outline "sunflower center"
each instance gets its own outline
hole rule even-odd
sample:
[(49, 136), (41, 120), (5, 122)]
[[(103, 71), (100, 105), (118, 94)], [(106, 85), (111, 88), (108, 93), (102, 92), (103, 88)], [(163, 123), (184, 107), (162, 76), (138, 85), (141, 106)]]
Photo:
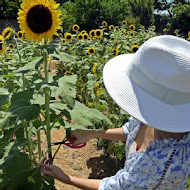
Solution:
[(90, 53), (94, 53), (94, 50), (92, 49), (90, 49)]
[(35, 33), (42, 33), (46, 32), (51, 28), (53, 20), (52, 19), (52, 15), (50, 10), (46, 7), (42, 5), (35, 5), (28, 11), (26, 20), (27, 22), (28, 27)]
[(3, 44), (1, 42), (0, 44), (0, 50), (4, 49), (3, 48)]
[(102, 35), (101, 34), (100, 31), (97, 31), (96, 34), (98, 36)]
[(133, 52), (135, 52), (139, 49), (136, 47), (135, 47), (133, 48)]
[(5, 37), (9, 35), (8, 34), (10, 33), (10, 30), (8, 30), (4, 35)]
[(20, 38), (24, 35), (20, 32), (18, 35)]
[(76, 26), (73, 28), (76, 30), (79, 28)]
[(87, 39), (89, 37), (86, 35), (84, 35), (84, 39)]
[(68, 34), (67, 39), (71, 39), (71, 36), (69, 35)]

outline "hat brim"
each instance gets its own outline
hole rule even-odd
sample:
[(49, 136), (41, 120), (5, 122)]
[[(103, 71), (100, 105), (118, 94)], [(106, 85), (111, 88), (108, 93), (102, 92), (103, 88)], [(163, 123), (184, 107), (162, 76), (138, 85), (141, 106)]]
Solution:
[(142, 122), (162, 131), (173, 132), (186, 132), (190, 131), (190, 103), (186, 104), (171, 105), (164, 103), (150, 95), (144, 91), (128, 76), (127, 71), (131, 62), (133, 59), (134, 54), (123, 54), (116, 57), (107, 62), (103, 70), (103, 78), (105, 86), (109, 94), (112, 98), (121, 108), (134, 117)]

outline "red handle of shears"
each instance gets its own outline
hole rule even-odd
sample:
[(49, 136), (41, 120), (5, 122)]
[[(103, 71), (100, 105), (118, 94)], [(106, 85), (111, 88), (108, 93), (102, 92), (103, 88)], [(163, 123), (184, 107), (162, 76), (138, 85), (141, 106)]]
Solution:
[(82, 148), (87, 145), (85, 144), (87, 143), (83, 143), (79, 145), (73, 145), (73, 141), (76, 141), (76, 138), (74, 137), (70, 137), (66, 139), (65, 138), (64, 144), (69, 147), (72, 148)]

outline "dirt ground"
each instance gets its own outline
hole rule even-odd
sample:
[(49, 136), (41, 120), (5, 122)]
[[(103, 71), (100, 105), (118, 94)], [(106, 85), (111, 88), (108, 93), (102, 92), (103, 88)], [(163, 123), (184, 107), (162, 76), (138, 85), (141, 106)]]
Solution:
[[(97, 139), (90, 139), (92, 140), (88, 141), (85, 147), (80, 149), (73, 149), (68, 147), (64, 145), (62, 145), (57, 154), (54, 161), (54, 164), (61, 168), (63, 171), (70, 175), (74, 176), (89, 179), (87, 178), (96, 179), (102, 179), (102, 178), (114, 175), (117, 171), (116, 161), (114, 157), (110, 157), (105, 155), (104, 151), (97, 148)], [(65, 135), (65, 131), (63, 127), (58, 130), (52, 131), (51, 137), (52, 141), (53, 142), (62, 141)], [(77, 190), (80, 188), (73, 187), (69, 185), (64, 184), (56, 180), (56, 182), (55, 180), (57, 190)], [(42, 139), (42, 147), (46, 148), (46, 144), (45, 137), (43, 134)], [(57, 146), (52, 146), (52, 151), (55, 152), (57, 148)]]

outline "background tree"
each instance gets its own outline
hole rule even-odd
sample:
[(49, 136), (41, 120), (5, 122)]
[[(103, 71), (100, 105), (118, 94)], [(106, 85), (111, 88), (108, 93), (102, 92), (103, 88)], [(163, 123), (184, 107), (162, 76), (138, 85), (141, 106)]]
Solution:
[(129, 4), (131, 8), (131, 11), (134, 17), (140, 17), (140, 24), (144, 26), (146, 27), (144, 28), (147, 28), (151, 26), (152, 24), (153, 26), (154, 20), (154, 13), (153, 15), (154, 11), (153, 7), (154, 1), (152, 0), (129, 0)]
[(96, 28), (100, 26), (103, 20), (107, 20), (108, 24), (118, 25), (129, 13), (129, 9), (130, 9), (128, 4), (126, 0), (121, 0), (119, 4), (117, 0), (108, 1), (104, 0), (78, 0), (73, 2), (69, 1), (63, 4), (63, 18), (64, 22), (63, 26), (65, 30), (66, 29), (70, 27), (74, 24), (78, 24), (81, 28), (86, 30), (88, 31), (94, 28)]

